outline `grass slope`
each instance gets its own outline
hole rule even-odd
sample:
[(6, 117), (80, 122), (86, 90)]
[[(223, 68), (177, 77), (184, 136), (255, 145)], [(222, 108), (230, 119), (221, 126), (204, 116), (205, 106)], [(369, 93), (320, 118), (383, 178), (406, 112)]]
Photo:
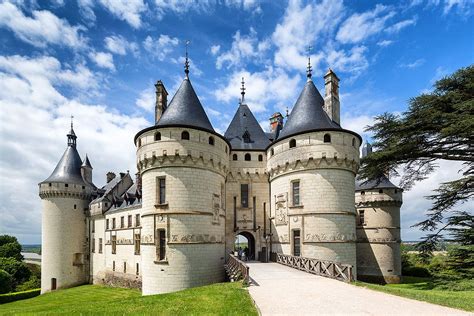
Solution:
[(355, 282), (355, 285), (395, 295), (445, 306), (470, 311), (474, 311), (474, 291), (452, 291), (433, 288), (433, 285), (429, 278), (407, 277), (403, 277), (403, 283), (399, 284), (394, 284), (380, 285), (361, 282), (359, 281)]
[(200, 315), (204, 314), (223, 315), (258, 315), (247, 290), (243, 289), (240, 282), (235, 283), (222, 283), (201, 287), (189, 289), (173, 293), (149, 296), (142, 296), (138, 290), (115, 288), (93, 285), (86, 285), (45, 294), (31, 299), (0, 305), (0, 315), (41, 314), (79, 314), (83, 315), (102, 314), (132, 314), (175, 315)]

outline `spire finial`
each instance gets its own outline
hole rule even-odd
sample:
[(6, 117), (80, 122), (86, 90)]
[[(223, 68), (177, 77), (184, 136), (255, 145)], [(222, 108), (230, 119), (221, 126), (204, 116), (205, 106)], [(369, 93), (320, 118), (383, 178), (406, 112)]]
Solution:
[(71, 130), (73, 130), (73, 120), (74, 116), (72, 114), (70, 118), (71, 118)]
[(312, 46), (310, 45), (308, 45), (307, 50), (308, 54), (308, 58), (307, 75), (308, 81), (310, 81), (312, 76), (312, 70), (310, 56), (311, 58), (311, 52)]
[(70, 131), (67, 135), (68, 141), (68, 146), (72, 146), (75, 147), (76, 145), (76, 140), (77, 136), (76, 136), (74, 131), (73, 128), (73, 120), (74, 116), (72, 114), (71, 117), (71, 127)]
[(189, 79), (189, 67), (188, 50), (188, 46), (190, 42), (189, 40), (186, 40), (185, 45), (185, 73), (186, 79)]
[(289, 110), (287, 106), (286, 108), (286, 118), (288, 118), (289, 114)]
[(241, 86), (241, 104), (245, 103), (244, 102), (244, 97), (246, 88), (245, 87), (244, 77), (242, 77)]

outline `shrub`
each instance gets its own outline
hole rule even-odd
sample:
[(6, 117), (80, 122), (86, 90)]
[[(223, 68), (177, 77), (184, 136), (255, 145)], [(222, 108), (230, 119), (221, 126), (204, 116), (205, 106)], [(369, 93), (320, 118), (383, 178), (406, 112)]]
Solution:
[(431, 274), (428, 269), (423, 267), (417, 266), (410, 266), (406, 267), (402, 267), (402, 275), (406, 276), (423, 277), (431, 277)]
[(32, 290), (5, 294), (0, 294), (0, 304), (2, 304), (25, 299), (34, 297), (40, 295), (40, 289), (36, 289)]
[(26, 281), (30, 278), (31, 274), (30, 270), (24, 262), (18, 261), (13, 258), (0, 258), (0, 269), (4, 270), (10, 274), (14, 279), (14, 285), (20, 284)]
[(13, 286), (13, 279), (11, 275), (7, 272), (4, 270), (0, 269), (0, 294), (7, 293), (11, 291)]
[(21, 284), (16, 287), (16, 291), (25, 291), (33, 289), (37, 289), (37, 288), (41, 287), (41, 283), (40, 278), (34, 275), (32, 275), (29, 280)]

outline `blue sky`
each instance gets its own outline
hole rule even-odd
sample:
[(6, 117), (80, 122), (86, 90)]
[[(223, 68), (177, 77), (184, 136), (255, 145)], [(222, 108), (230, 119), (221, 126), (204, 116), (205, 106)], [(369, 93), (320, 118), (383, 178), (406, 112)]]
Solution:
[[(94, 181), (99, 185), (104, 184), (106, 171), (135, 170), (133, 137), (137, 131), (153, 123), (154, 83), (161, 79), (172, 96), (183, 77), (184, 42), (190, 40), (191, 80), (216, 130), (223, 134), (238, 105), (240, 78), (245, 77), (247, 90), (246, 99), (261, 125), (267, 129), (270, 114), (293, 106), (304, 83), (307, 58), (306, 46), (311, 45), (314, 82), (323, 91), (322, 75), (330, 66), (340, 78), (342, 126), (370, 138), (362, 129), (373, 121), (373, 117), (386, 111), (403, 113), (410, 98), (430, 90), (435, 81), (459, 68), (472, 64), (474, 59), (474, 6), (472, 1), (453, 0), (371, 1), (226, 1), (200, 1), (190, 2), (178, 0), (132, 1), (105, 0), (49, 1), (0, 1), (0, 140), (0, 188), (2, 204), (0, 208), (0, 233), (16, 234), (22, 242), (40, 242), (41, 207), (36, 184), (48, 176), (64, 150), (69, 116), (74, 115), (80, 155), (88, 154), (94, 167)], [(409, 226), (424, 217), (422, 211), (430, 205), (423, 197), (440, 183), (456, 176), (459, 166), (440, 162), (440, 168), (429, 178), (406, 193), (402, 213), (402, 237), (407, 240), (416, 239), (422, 234)]]

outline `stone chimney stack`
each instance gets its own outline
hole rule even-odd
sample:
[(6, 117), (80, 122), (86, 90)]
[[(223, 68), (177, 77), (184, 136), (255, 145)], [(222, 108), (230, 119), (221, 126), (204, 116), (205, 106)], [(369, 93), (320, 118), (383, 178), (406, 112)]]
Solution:
[(283, 115), (279, 112), (275, 112), (270, 118), (270, 128), (272, 133), (274, 133), (277, 129), (281, 129), (283, 126)]
[(111, 172), (108, 172), (106, 175), (106, 182), (108, 183), (113, 180), (116, 176), (115, 173)]
[(140, 172), (138, 172), (135, 174), (136, 178), (135, 180), (136, 184), (137, 190), (141, 191), (142, 187), (142, 184)]
[(330, 118), (336, 123), (340, 126), (340, 112), (339, 89), (339, 79), (333, 71), (330, 68), (324, 77), (325, 83), (325, 95), (324, 102), (325, 100), (324, 109)]
[(156, 95), (155, 116), (155, 123), (157, 123), (165, 111), (167, 107), (167, 99), (168, 93), (165, 88), (164, 85), (161, 80), (158, 80), (156, 84), (155, 85), (156, 91)]

